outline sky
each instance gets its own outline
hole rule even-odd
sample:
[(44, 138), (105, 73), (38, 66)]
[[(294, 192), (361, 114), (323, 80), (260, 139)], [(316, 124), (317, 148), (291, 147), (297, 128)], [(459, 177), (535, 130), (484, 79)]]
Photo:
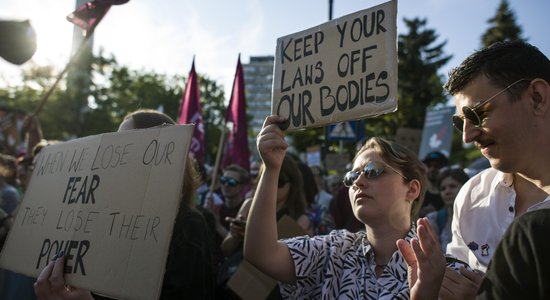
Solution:
[[(274, 55), (277, 38), (328, 22), (329, 0), (241, 0), (237, 1), (207, 0), (131, 0), (124, 5), (113, 6), (98, 26), (94, 38), (94, 50), (96, 54), (101, 47), (105, 53), (113, 54), (119, 62), (133, 69), (151, 71), (168, 75), (187, 75), (194, 57), (197, 72), (207, 76), (225, 87), (226, 98), (230, 92), (239, 52), (243, 63), (247, 63), (250, 56)], [(441, 71), (445, 76), (451, 68), (456, 66), (467, 56), (480, 47), (480, 37), (488, 27), (487, 20), (493, 16), (501, 0), (399, 0), (398, 5), (398, 34), (408, 32), (401, 19), (419, 17), (427, 19), (427, 28), (434, 29), (439, 36), (438, 42), (448, 41), (444, 51), (454, 57)], [(2, 0), (0, 6), (0, 20), (30, 20), (36, 32), (38, 42), (37, 51), (31, 60), (21, 66), (12, 65), (0, 59), (0, 87), (20, 81), (21, 70), (35, 63), (39, 65), (54, 64), (60, 69), (68, 62), (70, 56), (73, 26), (65, 17), (75, 9), (75, 0)], [(550, 40), (545, 32), (550, 26), (550, 0), (508, 0), (527, 39), (550, 58)], [(386, 2), (381, 0), (333, 0), (333, 19)]]

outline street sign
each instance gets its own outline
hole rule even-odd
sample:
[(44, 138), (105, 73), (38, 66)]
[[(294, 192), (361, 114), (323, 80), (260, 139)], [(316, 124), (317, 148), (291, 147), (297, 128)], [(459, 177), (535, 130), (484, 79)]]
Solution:
[(451, 107), (447, 107), (427, 110), (422, 135), (419, 157), (421, 158), (425, 157), (428, 153), (435, 151), (441, 152), (448, 156), (450, 155), (453, 133), (452, 116), (455, 112), (455, 106)]

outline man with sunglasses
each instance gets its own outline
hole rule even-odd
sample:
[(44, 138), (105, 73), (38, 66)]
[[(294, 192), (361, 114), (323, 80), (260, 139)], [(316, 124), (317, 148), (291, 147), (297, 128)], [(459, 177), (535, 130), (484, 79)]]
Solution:
[(229, 231), (230, 222), (225, 219), (232, 219), (236, 217), (241, 206), (245, 199), (244, 196), (244, 189), (248, 186), (250, 179), (249, 172), (238, 165), (233, 164), (228, 166), (224, 169), (223, 174), (220, 178), (221, 190), (224, 200), (224, 204), (219, 211), (219, 221), (225, 230), (218, 230), (219, 233), (223, 240)]
[(517, 41), (494, 44), (469, 56), (459, 67), (452, 70), (445, 88), (454, 98), (458, 113), (453, 118), (453, 124), (462, 134), (464, 143), (473, 143), (490, 162), (492, 167), (475, 176), (464, 185), (456, 198), (452, 226), (452, 240), (446, 249), (448, 253), (468, 263), (479, 272), (463, 270), (459, 273), (446, 270), (440, 294), (441, 299), (473, 299), (481, 283), (483, 275), (503, 234), (515, 218), (529, 211), (550, 207), (550, 60), (533, 45)]

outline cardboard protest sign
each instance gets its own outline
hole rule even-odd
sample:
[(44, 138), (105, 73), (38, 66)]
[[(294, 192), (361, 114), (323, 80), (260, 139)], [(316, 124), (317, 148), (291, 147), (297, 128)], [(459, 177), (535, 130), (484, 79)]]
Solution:
[(66, 258), (65, 275), (68, 284), (87, 289), (113, 297), (128, 299), (155, 299), (159, 297), (174, 223), (180, 203), (185, 164), (193, 129), (193, 125), (175, 125), (142, 130), (135, 130), (87, 137), (44, 148), (37, 158), (31, 181), (1, 255), (0, 264), (3, 268), (36, 277), (58, 251), (63, 250)]
[(375, 116), (397, 110), (397, 37), (396, 28), (397, 0), (389, 2), (339, 18), (303, 31), (279, 38), (277, 42), (274, 72), (272, 107), (272, 113), (290, 119), (289, 129), (315, 127), (338, 122)]
[[(242, 299), (245, 300), (266, 299), (267, 297), (277, 284), (277, 281), (259, 270), (245, 260), (243, 260), (239, 265), (233, 276), (227, 281), (227, 286)], [(287, 239), (293, 237), (307, 235), (307, 232), (293, 219), (287, 215), (283, 215), (277, 223), (278, 235), (278, 239)]]

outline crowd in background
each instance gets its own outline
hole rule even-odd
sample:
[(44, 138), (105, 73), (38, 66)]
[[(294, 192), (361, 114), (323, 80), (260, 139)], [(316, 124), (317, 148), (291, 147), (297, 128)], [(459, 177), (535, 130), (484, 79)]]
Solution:
[[(227, 286), (227, 282), (235, 272), (243, 259), (243, 244), (247, 217), (258, 180), (264, 170), (261, 162), (253, 160), (248, 171), (234, 163), (219, 171), (217, 180), (212, 184), (212, 167), (192, 160), (200, 177), (199, 185), (194, 194), (194, 206), (203, 216), (208, 227), (212, 269), (211, 275), (215, 286), (215, 297), (219, 299), (238, 299), (237, 295)], [(330, 174), (319, 165), (309, 166), (296, 155), (289, 153), (285, 158), (282, 173), (279, 180), (277, 219), (287, 215), (294, 219), (303, 230), (303, 234), (314, 235), (326, 234), (336, 229), (346, 229), (353, 233), (364, 229), (364, 225), (354, 217), (348, 193), (348, 187), (344, 186), (341, 179), (343, 174)], [(2, 245), (10, 228), (33, 171), (33, 159), (48, 142), (44, 140), (37, 118), (31, 117), (25, 120), (24, 133), (26, 148), (15, 156), (2, 153), (0, 159), (0, 245)], [(453, 200), (460, 187), (468, 177), (459, 166), (448, 167), (448, 157), (440, 152), (432, 152), (423, 159), (429, 174), (430, 184), (430, 200), (425, 202), (421, 210), (421, 216), (428, 216), (440, 236), (443, 249), (450, 236), (450, 222)], [(35, 298), (32, 288), (35, 279), (8, 271), (2, 270), (0, 277), (0, 299), (31, 299)], [(280, 297), (276, 288), (270, 296), (275, 299)]]

